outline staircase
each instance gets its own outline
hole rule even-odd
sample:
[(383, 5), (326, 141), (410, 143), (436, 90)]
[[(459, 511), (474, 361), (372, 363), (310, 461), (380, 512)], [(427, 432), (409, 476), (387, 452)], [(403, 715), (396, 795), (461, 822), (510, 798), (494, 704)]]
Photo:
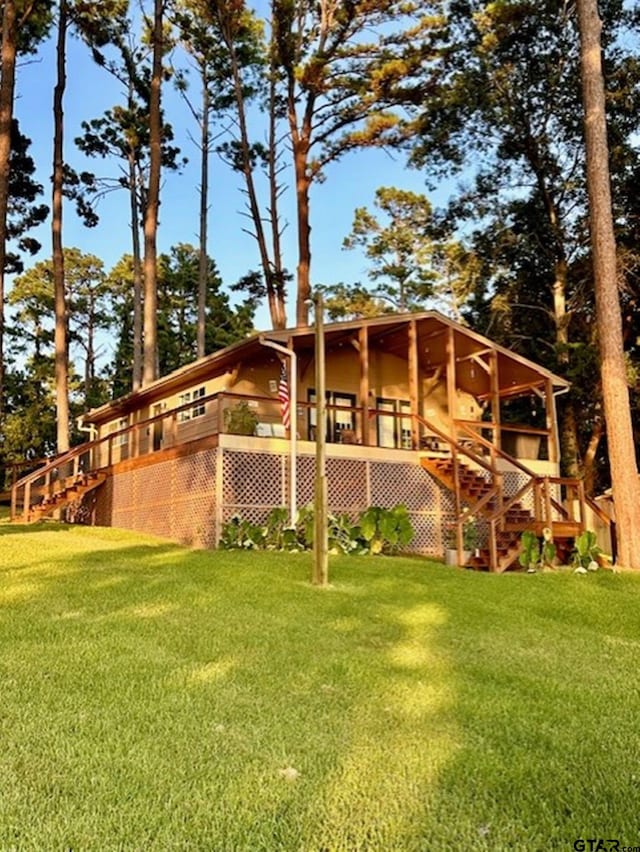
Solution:
[(108, 468), (97, 468), (95, 464), (96, 454), (100, 442), (92, 441), (73, 448), (66, 452), (47, 460), (30, 473), (13, 484), (11, 496), (11, 521), (15, 523), (33, 523), (48, 517), (59, 516), (66, 509), (79, 507), (84, 496), (96, 489), (104, 483), (108, 475)]
[(45, 494), (41, 502), (37, 503), (28, 510), (26, 517), (22, 517), (22, 522), (32, 523), (52, 516), (82, 499), (87, 494), (103, 484), (107, 477), (107, 473), (96, 471), (85, 473), (80, 473), (70, 482), (62, 482), (61, 487), (49, 494)]
[[(584, 495), (581, 481), (536, 475), (521, 463), (494, 446), (486, 439), (463, 424), (458, 424), (464, 436), (463, 442), (447, 435), (423, 419), (417, 418), (423, 427), (440, 439), (440, 449), (436, 455), (427, 451), (421, 455), (420, 465), (455, 495), (458, 515), (457, 526), (461, 532), (464, 519), (471, 515), (486, 526), (485, 542), (468, 561), (467, 566), (474, 569), (501, 572), (517, 566), (522, 532), (529, 529), (541, 537), (544, 528), (550, 527), (558, 552), (570, 552), (574, 540), (584, 529), (584, 506), (593, 504)], [(503, 477), (495, 463), (497, 456), (522, 474), (525, 483), (514, 496), (504, 496)], [(566, 493), (567, 499), (564, 505), (557, 499), (561, 489)], [(578, 517), (574, 517), (575, 504), (579, 505)]]

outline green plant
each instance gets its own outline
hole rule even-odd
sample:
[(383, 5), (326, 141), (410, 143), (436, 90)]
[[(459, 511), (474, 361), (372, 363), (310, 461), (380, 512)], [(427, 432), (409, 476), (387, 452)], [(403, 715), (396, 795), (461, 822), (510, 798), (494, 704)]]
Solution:
[[(468, 510), (465, 510), (464, 519), (462, 523), (462, 547), (464, 551), (474, 551), (478, 548), (480, 541), (480, 534), (477, 521), (473, 515), (468, 514)], [(457, 524), (451, 524), (447, 529), (445, 535), (445, 547), (448, 549), (457, 549)]]
[(468, 551), (475, 551), (479, 544), (479, 532), (476, 519), (473, 515), (468, 515), (463, 522), (463, 550)]
[(330, 515), (328, 519), (328, 546), (329, 552), (336, 553), (340, 552), (347, 553), (366, 552), (367, 549), (362, 539), (362, 532), (359, 522), (354, 522), (348, 513), (341, 513), (336, 515)]
[[(330, 514), (327, 520), (328, 532), (328, 548), (332, 553), (363, 554), (394, 553), (410, 542), (413, 536), (413, 529), (406, 507), (400, 505), (390, 509), (372, 507), (363, 512), (355, 522), (348, 513)], [(263, 526), (253, 524), (236, 515), (223, 527), (220, 542), (221, 549), (259, 549), (293, 551), (312, 549), (314, 537), (314, 516), (313, 507), (309, 506), (299, 510), (295, 526), (290, 525), (288, 510), (284, 507), (276, 507), (270, 511)]]
[(572, 564), (574, 568), (581, 568), (589, 570), (596, 570), (599, 566), (599, 560), (604, 551), (597, 544), (597, 538), (594, 531), (586, 530), (577, 537), (574, 542), (574, 549), (571, 556)]
[(219, 545), (221, 549), (231, 550), (232, 549), (262, 549), (265, 545), (265, 534), (261, 527), (241, 518), (240, 516), (234, 515), (222, 528), (221, 536)]
[(249, 405), (247, 401), (242, 401), (224, 410), (224, 416), (225, 428), (226, 432), (233, 434), (248, 435), (254, 435), (258, 421), (258, 415)]
[(379, 507), (370, 507), (360, 516), (360, 530), (367, 549), (371, 554), (386, 553), (395, 553), (400, 548), (409, 544), (413, 537), (414, 533), (407, 509), (404, 505), (400, 504), (390, 509)]
[(519, 562), (522, 567), (529, 571), (534, 571), (546, 567), (552, 567), (556, 554), (556, 548), (552, 536), (552, 531), (548, 528), (544, 528), (542, 537), (540, 540), (534, 531), (526, 530), (522, 533), (520, 542), (521, 550), (519, 557)]

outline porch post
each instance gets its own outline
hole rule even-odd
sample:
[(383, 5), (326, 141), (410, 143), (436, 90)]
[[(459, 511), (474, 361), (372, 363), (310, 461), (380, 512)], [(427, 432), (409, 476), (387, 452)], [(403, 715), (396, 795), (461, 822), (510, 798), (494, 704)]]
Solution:
[(360, 389), (359, 387), (361, 416), (362, 420), (361, 425), (361, 438), (363, 446), (368, 446), (370, 442), (369, 427), (369, 359), (368, 336), (368, 326), (362, 326), (359, 330), (360, 379)]
[(490, 363), (491, 406), (491, 415), (494, 426), (492, 442), (497, 449), (501, 449), (501, 426), (500, 403), (500, 388), (498, 366), (498, 353), (494, 349), (491, 354)]
[(557, 418), (555, 402), (555, 398), (553, 392), (553, 384), (551, 379), (547, 379), (545, 385), (545, 399), (546, 425), (548, 432), (548, 453), (550, 461), (557, 464), (559, 460), (559, 442)]
[(418, 367), (417, 328), (417, 323), (415, 319), (409, 321), (408, 336), (408, 369), (410, 408), (412, 416), (411, 420), (412, 446), (415, 450), (420, 448), (420, 425), (416, 417), (422, 413), (419, 410)]
[(455, 347), (454, 330), (451, 326), (447, 326), (447, 337), (446, 350), (447, 354), (446, 373), (447, 395), (448, 412), (451, 423), (451, 437), (457, 439), (453, 421), (455, 420), (457, 396), (456, 398), (456, 368)]

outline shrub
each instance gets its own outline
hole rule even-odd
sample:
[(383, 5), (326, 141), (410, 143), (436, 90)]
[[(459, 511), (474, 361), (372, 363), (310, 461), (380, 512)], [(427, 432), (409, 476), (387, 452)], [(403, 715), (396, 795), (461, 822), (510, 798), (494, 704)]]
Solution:
[[(331, 553), (391, 554), (410, 543), (414, 533), (407, 509), (402, 504), (390, 509), (371, 507), (364, 512), (354, 521), (348, 513), (331, 514), (328, 518), (328, 546)], [(290, 525), (288, 510), (284, 507), (277, 507), (270, 511), (263, 526), (256, 525), (236, 515), (223, 526), (220, 542), (221, 549), (257, 549), (295, 551), (312, 549), (314, 539), (314, 509), (309, 506), (299, 510), (295, 526)]]

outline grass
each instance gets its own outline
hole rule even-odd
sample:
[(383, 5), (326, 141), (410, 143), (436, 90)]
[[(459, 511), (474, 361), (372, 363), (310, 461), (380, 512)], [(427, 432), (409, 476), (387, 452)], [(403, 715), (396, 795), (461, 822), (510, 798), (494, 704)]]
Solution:
[(640, 578), (606, 573), (583, 577), (566, 574), (491, 576), (459, 571), (416, 559), (336, 558), (331, 561), (332, 588), (324, 592), (309, 586), (309, 555), (192, 552), (157, 540), (113, 530), (43, 526), (28, 528), (0, 526), (0, 850), (326, 850), (571, 849), (577, 837), (619, 838), (621, 845), (639, 843), (637, 733)]

